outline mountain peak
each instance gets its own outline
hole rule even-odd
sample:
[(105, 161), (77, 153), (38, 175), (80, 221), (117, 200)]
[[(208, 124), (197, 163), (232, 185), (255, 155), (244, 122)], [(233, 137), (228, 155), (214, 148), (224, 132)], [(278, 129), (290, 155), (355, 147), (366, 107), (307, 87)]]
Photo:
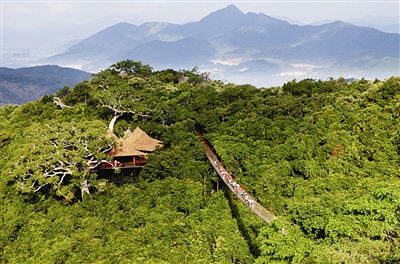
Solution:
[(125, 22), (120, 22), (116, 24), (108, 27), (106, 28), (94, 35), (93, 36), (105, 34), (109, 34), (107, 33), (112, 32), (115, 34), (116, 31), (119, 34), (123, 32), (124, 32), (138, 28), (138, 26)]
[(229, 4), (228, 6), (220, 10), (225, 10), (231, 12), (238, 12), (242, 13), (242, 11), (241, 11), (233, 4)]
[(233, 4), (231, 4), (226, 7), (222, 9), (218, 10), (212, 13), (219, 13), (220, 15), (225, 14), (225, 15), (238, 16), (245, 14)]
[(239, 17), (244, 15), (244, 13), (238, 9), (235, 5), (231, 4), (226, 7), (222, 9), (215, 11), (211, 13), (207, 16), (202, 19), (201, 21), (218, 20), (234, 20), (238, 18)]

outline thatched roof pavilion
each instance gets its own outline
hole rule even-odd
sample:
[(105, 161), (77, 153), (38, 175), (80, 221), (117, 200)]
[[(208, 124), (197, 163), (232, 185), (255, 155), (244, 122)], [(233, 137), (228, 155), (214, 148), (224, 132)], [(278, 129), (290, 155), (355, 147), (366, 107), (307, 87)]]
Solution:
[(147, 155), (147, 153), (155, 151), (157, 147), (162, 147), (162, 141), (154, 139), (149, 136), (142, 130), (138, 127), (132, 132), (126, 133), (126, 138), (118, 138), (114, 133), (109, 130), (107, 137), (114, 137), (119, 146), (115, 147), (111, 151), (107, 153), (107, 155), (115, 157), (139, 156), (143, 156)]

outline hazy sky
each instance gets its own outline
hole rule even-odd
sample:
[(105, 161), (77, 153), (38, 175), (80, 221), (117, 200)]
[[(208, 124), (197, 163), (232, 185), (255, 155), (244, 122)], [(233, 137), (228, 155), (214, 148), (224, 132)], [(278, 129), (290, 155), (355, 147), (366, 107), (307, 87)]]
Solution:
[(212, 12), (225, 7), (230, 4), (234, 4), (245, 13), (249, 12), (260, 13), (275, 17), (288, 17), (304, 23), (310, 23), (323, 20), (359, 18), (367, 15), (382, 16), (399, 16), (399, 0), (391, 1), (343, 1), (339, 0), (333, 1), (320, 0), (298, 1), (286, 1), (282, 0), (268, 1), (153, 1), (131, 1), (127, 0), (105, 1), (98, 0), (64, 1), (53, 0), (41, 1), (35, 1), (1, 0), (1, 28), (13, 28), (23, 30), (29, 30), (54, 21), (80, 24), (98, 19), (102, 19), (119, 22), (124, 21), (139, 25), (144, 22), (149, 21), (168, 22), (181, 24), (193, 21), (197, 21)]

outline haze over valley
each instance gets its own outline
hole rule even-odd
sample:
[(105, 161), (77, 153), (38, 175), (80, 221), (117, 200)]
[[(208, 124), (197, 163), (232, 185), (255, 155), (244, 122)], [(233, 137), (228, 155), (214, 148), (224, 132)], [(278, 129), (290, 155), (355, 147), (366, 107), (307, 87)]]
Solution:
[(264, 87), (279, 85), (290, 80), (310, 78), (324, 80), (331, 77), (382, 79), (399, 74), (399, 17), (379, 17), (367, 16), (357, 19), (350, 19), (346, 22), (340, 21), (322, 21), (305, 25), (300, 22), (296, 23), (289, 18), (278, 19), (263, 13), (243, 12), (234, 5), (229, 5), (207, 15), (198, 21), (180, 24), (164, 22), (145, 22), (137, 25), (121, 21), (117, 23), (110, 18), (79, 25), (68, 23), (52, 23), (33, 30), (23, 31), (6, 28), (2, 29), (2, 66), (13, 68), (52, 64), (78, 69), (89, 72), (97, 72), (118, 61), (129, 59), (149, 64), (156, 70), (167, 68), (180, 69), (190, 69), (197, 66), (200, 71), (210, 72), (211, 79), (219, 79), (227, 82), (246, 83)]

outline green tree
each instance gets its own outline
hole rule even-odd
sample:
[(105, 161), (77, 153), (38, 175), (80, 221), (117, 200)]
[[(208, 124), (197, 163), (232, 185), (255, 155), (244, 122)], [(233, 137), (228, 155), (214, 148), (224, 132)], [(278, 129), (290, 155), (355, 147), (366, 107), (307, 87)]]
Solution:
[(141, 77), (149, 77), (152, 73), (153, 68), (149, 65), (143, 63), (139, 61), (133, 61), (128, 59), (128, 60), (121, 61), (117, 63), (110, 66), (110, 69), (115, 72), (118, 73), (124, 72), (128, 74), (134, 74)]
[(89, 181), (95, 176), (89, 171), (98, 165), (102, 158), (105, 158), (104, 151), (112, 146), (113, 143), (105, 139), (105, 124), (99, 121), (84, 121), (80, 122), (69, 122), (65, 123), (55, 122), (50, 122), (44, 125), (36, 123), (25, 129), (21, 135), (17, 137), (16, 141), (11, 148), (14, 148), (9, 160), (5, 166), (4, 171), (6, 177), (13, 180), (24, 193), (42, 193), (46, 194), (50, 193), (63, 198), (68, 202), (77, 197), (77, 191), (82, 190), (85, 185)]

